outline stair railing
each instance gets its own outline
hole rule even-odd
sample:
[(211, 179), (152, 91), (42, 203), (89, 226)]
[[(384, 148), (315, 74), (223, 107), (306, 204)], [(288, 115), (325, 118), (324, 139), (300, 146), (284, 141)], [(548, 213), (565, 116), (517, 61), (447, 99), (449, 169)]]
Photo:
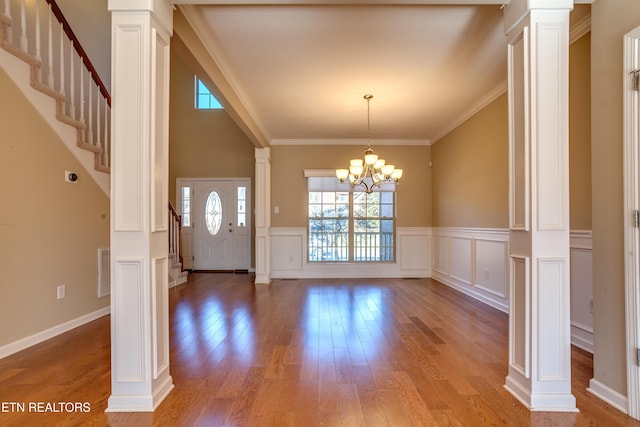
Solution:
[(169, 230), (169, 255), (172, 255), (178, 259), (181, 265), (181, 271), (184, 271), (184, 267), (182, 249), (182, 219), (181, 215), (178, 215), (170, 201), (169, 204), (170, 223)]
[(33, 87), (54, 97), (58, 103), (58, 119), (73, 126), (78, 129), (78, 145), (96, 153), (96, 169), (108, 172), (110, 167), (110, 139), (111, 99), (107, 89), (55, 1), (56, 0), (2, 0), (3, 4), (0, 10), (0, 46), (31, 64), (32, 72), (31, 79)]

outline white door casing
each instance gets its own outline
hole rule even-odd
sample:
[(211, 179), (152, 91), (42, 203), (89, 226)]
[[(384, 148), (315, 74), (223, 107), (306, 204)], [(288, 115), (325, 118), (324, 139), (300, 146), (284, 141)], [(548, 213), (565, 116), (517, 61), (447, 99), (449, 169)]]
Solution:
[[(184, 265), (197, 270), (228, 271), (250, 270), (251, 230), (251, 191), (249, 178), (177, 178), (176, 183), (176, 196), (178, 213), (188, 220), (183, 228), (183, 252), (186, 260)], [(190, 189), (185, 197), (190, 197), (190, 201), (183, 203), (183, 188)]]
[(634, 79), (638, 78), (637, 73), (640, 68), (640, 26), (624, 36), (624, 62), (623, 69), (625, 74), (623, 94), (624, 104), (624, 200), (625, 260), (626, 324), (627, 343), (626, 347), (627, 361), (627, 412), (632, 418), (640, 419), (640, 369), (637, 364), (638, 358), (638, 349), (640, 345), (640, 230), (634, 222), (634, 211), (640, 210), (640, 136), (639, 132), (640, 120), (640, 96), (638, 89), (634, 90)]

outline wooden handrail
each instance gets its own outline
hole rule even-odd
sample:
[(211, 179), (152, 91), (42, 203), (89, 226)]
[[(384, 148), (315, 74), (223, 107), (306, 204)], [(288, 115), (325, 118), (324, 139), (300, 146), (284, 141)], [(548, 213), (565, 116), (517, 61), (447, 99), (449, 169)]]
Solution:
[(94, 81), (98, 86), (108, 105), (111, 106), (111, 98), (109, 92), (99, 76), (95, 68), (71, 28), (69, 24), (55, 0), (44, 0), (49, 4), (54, 15), (61, 24), (65, 33), (72, 42), (75, 49), (91, 75)]
[[(182, 219), (181, 215), (178, 215), (170, 200), (168, 203), (169, 210), (172, 216), (173, 216), (173, 220), (177, 223), (178, 227), (178, 235), (176, 240), (178, 247), (178, 258), (181, 264), (181, 271), (184, 271), (184, 265), (182, 251), (182, 242), (181, 235), (182, 223)], [(169, 244), (171, 247), (171, 240), (172, 238), (171, 233), (169, 233)]]

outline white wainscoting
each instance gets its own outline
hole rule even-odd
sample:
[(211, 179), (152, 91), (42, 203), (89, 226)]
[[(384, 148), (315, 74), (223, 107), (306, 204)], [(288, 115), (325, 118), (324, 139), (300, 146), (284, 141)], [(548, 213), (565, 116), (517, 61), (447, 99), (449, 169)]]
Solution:
[[(308, 263), (307, 258), (307, 232), (305, 227), (271, 227), (271, 278), (310, 278), (431, 277), (504, 312), (509, 312), (509, 278), (508, 249), (509, 234), (507, 229), (444, 228), (413, 227), (397, 228), (396, 263)], [(592, 277), (592, 246), (591, 231), (571, 231), (571, 343), (587, 351), (593, 352)]]
[(370, 278), (374, 277), (403, 278), (431, 277), (431, 229), (427, 227), (397, 227), (396, 232), (396, 261), (387, 263), (341, 263), (307, 262), (307, 231), (305, 227), (272, 227), (270, 231), (271, 243), (271, 278)]
[(508, 285), (508, 245), (509, 235), (507, 230), (499, 229), (446, 228), (433, 228), (433, 250), (434, 256), (432, 277), (437, 280), (504, 312), (509, 312)]
[[(432, 229), (433, 240), (433, 278), (462, 292), (505, 312), (509, 312), (509, 301), (508, 266), (507, 262), (509, 233), (507, 229), (437, 228)], [(571, 256), (571, 343), (589, 352), (593, 353), (593, 324), (592, 247), (591, 231), (571, 231), (570, 249)]]
[(570, 253), (571, 259), (571, 343), (593, 354), (593, 291), (592, 268), (592, 236), (591, 231), (571, 231)]

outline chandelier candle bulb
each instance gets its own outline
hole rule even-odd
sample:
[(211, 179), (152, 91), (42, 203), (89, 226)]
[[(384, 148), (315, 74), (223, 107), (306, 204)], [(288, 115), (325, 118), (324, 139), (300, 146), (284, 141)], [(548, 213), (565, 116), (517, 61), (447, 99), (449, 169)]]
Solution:
[(393, 165), (385, 164), (381, 169), (382, 174), (386, 177), (389, 178), (393, 172), (395, 168), (395, 166)]
[(342, 183), (348, 178), (352, 187), (363, 187), (366, 193), (371, 193), (375, 187), (379, 187), (384, 183), (397, 182), (402, 177), (403, 169), (396, 169), (393, 164), (385, 164), (385, 160), (378, 157), (372, 150), (370, 140), (370, 101), (373, 97), (373, 95), (368, 94), (363, 96), (367, 103), (368, 135), (368, 143), (364, 153), (364, 161), (361, 159), (351, 159), (349, 169), (336, 169), (336, 176)]
[(337, 169), (336, 171), (336, 175), (338, 179), (342, 182), (349, 176), (349, 170), (345, 169)]
[(365, 155), (365, 164), (370, 165), (375, 165), (378, 159), (378, 156), (374, 154), (370, 153)]

